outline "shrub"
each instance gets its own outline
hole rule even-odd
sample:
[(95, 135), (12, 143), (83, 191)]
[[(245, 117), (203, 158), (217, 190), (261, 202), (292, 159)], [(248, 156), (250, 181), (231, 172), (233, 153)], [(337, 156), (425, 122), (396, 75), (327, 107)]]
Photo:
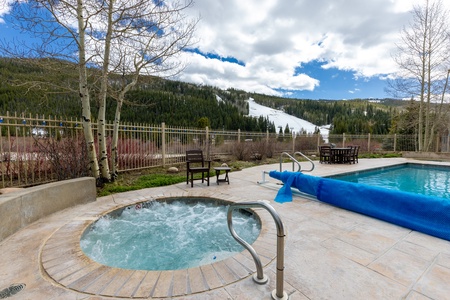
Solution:
[(232, 149), (232, 154), (236, 159), (237, 160), (248, 160), (250, 157), (250, 149), (248, 143), (250, 142), (235, 142)]

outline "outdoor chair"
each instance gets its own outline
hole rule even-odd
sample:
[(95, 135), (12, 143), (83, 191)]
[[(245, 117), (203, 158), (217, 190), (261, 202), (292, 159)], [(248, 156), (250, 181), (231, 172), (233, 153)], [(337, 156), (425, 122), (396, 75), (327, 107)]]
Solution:
[(354, 146), (353, 157), (353, 163), (358, 163), (358, 157), (360, 146)]
[[(203, 154), (202, 150), (187, 150), (186, 153), (186, 183), (191, 182), (191, 187), (193, 187), (193, 181), (202, 179), (202, 183), (207, 180), (207, 186), (209, 186), (209, 173), (211, 165), (211, 160), (205, 160)], [(194, 179), (194, 173), (202, 173), (202, 178)]]
[(321, 146), (319, 146), (319, 162), (322, 163), (331, 163), (332, 159), (331, 154), (331, 146), (325, 145)]
[(345, 156), (345, 162), (347, 163), (354, 164), (358, 162), (358, 154), (360, 146), (349, 146), (350, 150), (348, 152)]
[(344, 151), (343, 158), (343, 163), (350, 163), (350, 164), (354, 163), (354, 154), (356, 147), (357, 146), (347, 146), (348, 149)]

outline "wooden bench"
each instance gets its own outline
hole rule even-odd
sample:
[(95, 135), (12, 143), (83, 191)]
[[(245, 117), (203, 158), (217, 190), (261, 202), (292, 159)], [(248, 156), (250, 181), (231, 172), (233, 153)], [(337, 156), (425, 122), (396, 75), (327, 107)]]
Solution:
[[(191, 182), (191, 187), (193, 187), (193, 181), (202, 179), (202, 183), (207, 180), (207, 186), (209, 186), (209, 174), (211, 162), (210, 160), (205, 160), (203, 154), (202, 150), (187, 150), (186, 153), (186, 183)], [(194, 179), (194, 173), (202, 173), (202, 178)], [(206, 172), (206, 177), (205, 175)]]

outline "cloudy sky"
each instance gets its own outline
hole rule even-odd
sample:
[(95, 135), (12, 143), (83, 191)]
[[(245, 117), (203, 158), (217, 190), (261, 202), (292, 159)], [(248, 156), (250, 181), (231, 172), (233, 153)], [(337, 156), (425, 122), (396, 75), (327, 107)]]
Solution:
[(396, 66), (391, 59), (391, 55), (399, 38), (402, 27), (410, 22), (412, 5), (422, 1), (400, 0), (250, 0), (234, 0), (222, 1), (196, 0), (191, 13), (200, 15), (201, 21), (197, 29), (198, 42), (196, 51), (188, 54), (191, 64), (180, 77), (182, 80), (225, 88), (231, 87), (261, 93), (313, 99), (343, 99), (377, 97), (382, 98), (390, 96), (384, 93), (386, 76), (395, 71)]
[[(215, 86), (225, 89), (231, 87), (253, 92), (298, 98), (324, 99), (382, 98), (390, 96), (385, 93), (385, 78), (395, 71), (396, 66), (391, 57), (400, 36), (400, 30), (410, 22), (412, 5), (422, 3), (422, 0), (252, 0), (195, 0), (195, 4), (188, 12), (194, 17), (201, 17), (196, 32), (198, 42), (192, 51), (184, 53), (184, 58), (189, 64), (185, 71), (177, 78), (183, 81)], [(0, 0), (0, 30), (3, 35), (13, 35), (6, 18), (8, 0)]]

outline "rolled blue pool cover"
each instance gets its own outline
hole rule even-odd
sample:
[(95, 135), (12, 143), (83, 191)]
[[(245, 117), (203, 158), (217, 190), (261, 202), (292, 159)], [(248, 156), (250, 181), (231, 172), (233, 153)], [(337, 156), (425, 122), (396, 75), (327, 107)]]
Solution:
[(285, 172), (272, 171), (268, 174), (272, 177), (282, 181), (284, 185), (279, 191), (275, 199), (278, 202), (283, 202), (292, 201), (292, 192), (290, 188), (294, 187), (307, 194), (314, 196), (320, 201), (342, 208), (367, 215), (375, 218), (450, 241), (450, 200), (442, 198), (411, 193), (393, 190), (361, 184), (326, 178), (317, 177), (296, 172), (283, 171)]

